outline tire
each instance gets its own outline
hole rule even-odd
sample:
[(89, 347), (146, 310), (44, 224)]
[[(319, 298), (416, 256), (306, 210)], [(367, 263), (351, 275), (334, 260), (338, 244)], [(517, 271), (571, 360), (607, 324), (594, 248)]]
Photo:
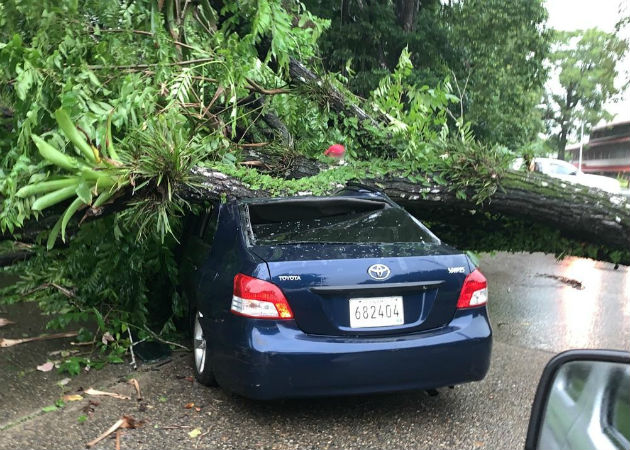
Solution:
[(193, 354), (193, 365), (196, 379), (201, 384), (208, 386), (215, 386), (217, 385), (212, 368), (211, 359), (208, 352), (207, 345), (207, 341), (200, 321), (201, 313), (195, 309), (194, 312), (192, 330)]

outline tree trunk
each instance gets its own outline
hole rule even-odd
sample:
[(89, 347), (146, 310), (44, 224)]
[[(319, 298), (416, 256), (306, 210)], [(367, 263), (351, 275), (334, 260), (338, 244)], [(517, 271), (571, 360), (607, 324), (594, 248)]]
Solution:
[[(520, 171), (509, 171), (500, 181), (500, 188), (487, 204), (479, 205), (467, 200), (458, 199), (445, 185), (435, 185), (426, 186), (395, 175), (388, 175), (382, 178), (373, 177), (357, 180), (363, 185), (384, 192), (394, 200), (413, 208), (429, 209), (435, 207), (466, 211), (475, 210), (481, 212), (500, 213), (506, 216), (524, 219), (560, 230), (572, 238), (595, 244), (601, 244), (624, 250), (630, 248), (630, 203), (624, 196), (616, 196), (580, 185), (567, 183), (542, 174)], [(179, 194), (190, 200), (230, 198), (270, 196), (268, 192), (261, 190), (253, 190), (243, 183), (219, 172), (200, 168), (196, 172), (201, 181), (201, 187), (193, 190), (189, 188)], [(308, 166), (303, 172), (313, 171), (311, 175), (316, 174), (314, 166)], [(339, 189), (332, 186), (330, 192)]]
[[(606, 246), (611, 249), (626, 250), (630, 248), (630, 201), (623, 196), (610, 194), (580, 185), (567, 183), (542, 174), (522, 171), (508, 171), (499, 181), (499, 189), (486, 204), (480, 205), (468, 200), (459, 199), (449, 189), (448, 185), (415, 183), (404, 177), (391, 174), (381, 177), (369, 177), (356, 181), (369, 188), (379, 190), (412, 211), (423, 211), (423, 217), (430, 219), (433, 211), (450, 211), (453, 218), (461, 213), (489, 213), (522, 219), (559, 230), (564, 237), (584, 243)], [(267, 197), (271, 195), (269, 191), (253, 189), (241, 181), (218, 171), (198, 167), (194, 172), (197, 182), (195, 187), (176, 186), (177, 195), (190, 202), (211, 201), (239, 198)], [(322, 165), (298, 155), (292, 163), (293, 168), (278, 176), (290, 178), (315, 175), (322, 169)], [(88, 216), (88, 220), (123, 209), (130, 198), (122, 195), (119, 201), (107, 207), (101, 214)], [(331, 184), (327, 192), (332, 193), (339, 189), (339, 184)], [(28, 230), (23, 230), (22, 241), (30, 241)], [(43, 229), (41, 223), (31, 221), (26, 224)], [(622, 260), (622, 264), (630, 264), (630, 260)], [(428, 176), (423, 179), (434, 179)]]
[(567, 136), (568, 132), (567, 128), (564, 124), (561, 129), (561, 130), (558, 141), (558, 151), (557, 158), (560, 160), (564, 160), (565, 156), (565, 149), (567, 142)]
[(405, 32), (410, 32), (414, 31), (415, 25), (415, 21), (416, 17), (419, 7), (419, 0), (395, 0), (395, 7), (396, 15), (398, 23)]

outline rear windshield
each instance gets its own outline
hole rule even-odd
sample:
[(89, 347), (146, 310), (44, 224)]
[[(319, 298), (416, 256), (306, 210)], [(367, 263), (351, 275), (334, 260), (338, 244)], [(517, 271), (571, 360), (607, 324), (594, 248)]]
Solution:
[(438, 239), (418, 221), (399, 208), (392, 207), (385, 202), (359, 199), (339, 198), (338, 199), (294, 200), (247, 205), (245, 212), (249, 214), (253, 243), (259, 245), (270, 245), (304, 243), (404, 243), (412, 242), (431, 243), (439, 243)]

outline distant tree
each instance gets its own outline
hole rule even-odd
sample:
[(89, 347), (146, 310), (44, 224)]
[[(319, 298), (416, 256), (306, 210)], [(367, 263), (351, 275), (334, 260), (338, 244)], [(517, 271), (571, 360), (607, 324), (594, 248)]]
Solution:
[(564, 159), (566, 145), (569, 138), (583, 123), (587, 132), (602, 119), (611, 120), (613, 116), (602, 108), (606, 102), (615, 98), (620, 91), (615, 85), (615, 80), (618, 74), (620, 61), (628, 48), (628, 44), (615, 35), (596, 29), (589, 29), (584, 31), (564, 32), (558, 31), (554, 33), (554, 47), (549, 59), (553, 70), (557, 72), (560, 89), (549, 90), (546, 95), (547, 112), (545, 117), (549, 131), (553, 134), (559, 159)]
[[(620, 37), (623, 35), (627, 36), (623, 39), (629, 49), (630, 47), (630, 11), (624, 10), (620, 4), (619, 16), (620, 18), (615, 26), (615, 31), (616, 35)], [(630, 67), (625, 67), (625, 73), (622, 75), (626, 77), (622, 85), (622, 90), (630, 89)]]
[(414, 68), (412, 77), (423, 84), (433, 85), (442, 80), (449, 72), (443, 56), (452, 52), (446, 33), (447, 25), (443, 16), (444, 7), (439, 0), (397, 0), (393, 1), (373, 0), (305, 0), (304, 3), (311, 12), (318, 16), (331, 20), (331, 25), (319, 42), (324, 65), (327, 70), (350, 75), (349, 86), (353, 91), (365, 97), (377, 86), (381, 78), (394, 71), (403, 49), (408, 48)]
[(511, 148), (517, 148), (535, 140), (539, 131), (543, 129), (542, 113), (537, 107), (541, 101), (548, 73), (544, 66), (549, 46), (549, 33), (545, 27), (547, 12), (541, 0), (468, 0), (452, 2), (446, 15), (449, 26), (449, 42), (456, 51), (446, 57), (456, 77), (460, 92), (454, 92), (462, 97), (466, 122), (471, 120), (476, 136), (484, 142), (501, 144)]

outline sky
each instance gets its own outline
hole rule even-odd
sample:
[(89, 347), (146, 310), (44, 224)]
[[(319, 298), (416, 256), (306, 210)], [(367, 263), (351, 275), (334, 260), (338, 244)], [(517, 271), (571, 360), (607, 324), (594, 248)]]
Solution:
[[(616, 23), (620, 17), (619, 10), (625, 11), (624, 15), (630, 14), (630, 0), (546, 0), (545, 4), (549, 13), (548, 26), (559, 30), (570, 31), (596, 27), (607, 32), (612, 32)], [(622, 95), (620, 102), (607, 104), (606, 109), (617, 117), (612, 122), (630, 121), (630, 89), (627, 89)], [(620, 86), (623, 79), (627, 80), (630, 73), (630, 54), (627, 54), (619, 66), (624, 75), (618, 78), (618, 86)], [(630, 38), (630, 27), (626, 27), (620, 37), (625, 38)], [(553, 81), (548, 85), (553, 89)]]

